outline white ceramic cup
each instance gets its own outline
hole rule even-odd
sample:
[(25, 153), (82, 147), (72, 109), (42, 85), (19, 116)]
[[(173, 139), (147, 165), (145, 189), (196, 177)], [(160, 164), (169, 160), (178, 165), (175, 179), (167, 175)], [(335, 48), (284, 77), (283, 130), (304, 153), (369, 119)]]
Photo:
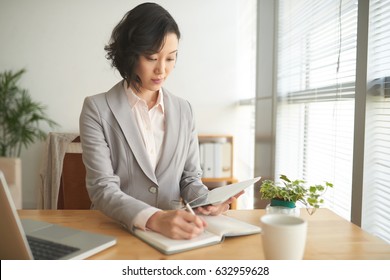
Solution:
[(267, 214), (262, 216), (260, 220), (262, 225), (262, 241), (265, 258), (269, 260), (299, 260), (303, 259), (306, 242), (307, 230), (307, 222), (303, 219), (299, 217), (283, 214)]

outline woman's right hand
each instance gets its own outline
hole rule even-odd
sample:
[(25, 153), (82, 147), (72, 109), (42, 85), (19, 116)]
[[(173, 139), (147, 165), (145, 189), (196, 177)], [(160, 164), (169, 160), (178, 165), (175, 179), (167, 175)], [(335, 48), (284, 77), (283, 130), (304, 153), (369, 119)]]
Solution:
[(152, 215), (146, 223), (146, 227), (151, 230), (158, 232), (170, 238), (175, 239), (191, 239), (197, 236), (202, 233), (207, 225), (205, 221), (199, 217), (190, 213), (186, 211), (180, 210), (173, 210), (169, 211), (159, 211)]

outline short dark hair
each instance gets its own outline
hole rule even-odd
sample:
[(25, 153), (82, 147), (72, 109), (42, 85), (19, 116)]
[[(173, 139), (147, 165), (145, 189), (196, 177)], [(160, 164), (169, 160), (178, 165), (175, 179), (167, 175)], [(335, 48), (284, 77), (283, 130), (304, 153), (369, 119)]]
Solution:
[(120, 73), (123, 78), (127, 81), (128, 85), (133, 85), (137, 90), (141, 84), (140, 78), (136, 75), (135, 71), (140, 55), (144, 55), (153, 54), (159, 52), (163, 46), (166, 35), (170, 33), (175, 33), (180, 40), (180, 32), (177, 24), (167, 10), (155, 3), (143, 3), (130, 10), (122, 19), (113, 30), (109, 43), (104, 49), (107, 53), (106, 58), (111, 60), (112, 64)]

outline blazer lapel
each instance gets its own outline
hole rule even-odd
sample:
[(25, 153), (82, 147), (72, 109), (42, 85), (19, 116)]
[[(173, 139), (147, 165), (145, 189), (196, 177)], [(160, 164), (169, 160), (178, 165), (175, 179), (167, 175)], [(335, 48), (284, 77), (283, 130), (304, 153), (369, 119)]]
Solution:
[(123, 87), (123, 82), (119, 82), (108, 92), (106, 96), (108, 104), (112, 112), (120, 126), (127, 141), (138, 163), (145, 174), (147, 176), (156, 184), (158, 184), (155, 174), (150, 162), (140, 133), (138, 127), (131, 110), (125, 91)]
[(165, 128), (164, 138), (162, 147), (161, 156), (158, 163), (156, 167), (156, 173), (157, 177), (164, 172), (170, 165), (177, 146), (180, 132), (181, 123), (180, 112), (181, 108), (179, 103), (178, 105), (164, 89), (163, 90), (164, 98)]

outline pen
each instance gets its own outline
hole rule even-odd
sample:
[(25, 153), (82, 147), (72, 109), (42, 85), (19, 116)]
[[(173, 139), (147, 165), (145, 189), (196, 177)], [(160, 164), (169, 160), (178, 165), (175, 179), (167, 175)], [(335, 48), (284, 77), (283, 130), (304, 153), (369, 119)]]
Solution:
[(186, 200), (183, 200), (185, 204), (185, 206), (187, 210), (188, 211), (195, 216), (197, 215), (195, 213), (189, 204)]
[(189, 204), (186, 200), (184, 200), (185, 206), (188, 211), (194, 215), (197, 215), (195, 213)]

